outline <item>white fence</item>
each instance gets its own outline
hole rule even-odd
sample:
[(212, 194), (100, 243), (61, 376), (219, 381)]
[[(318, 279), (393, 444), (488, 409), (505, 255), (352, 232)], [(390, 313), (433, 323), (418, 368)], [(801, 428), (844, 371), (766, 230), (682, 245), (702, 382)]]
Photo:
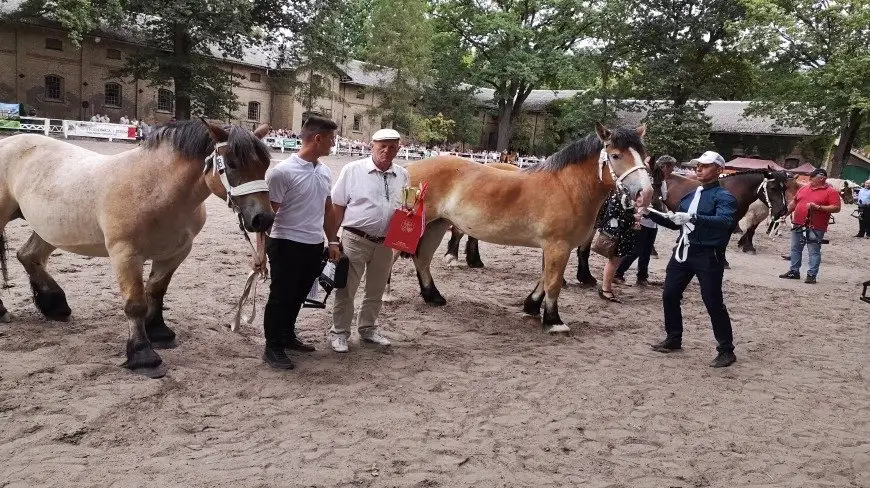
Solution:
[(8, 130), (43, 133), (44, 135), (63, 134), (66, 139), (71, 136), (108, 139), (110, 142), (116, 139), (123, 140), (136, 140), (136, 126), (128, 125), (68, 120), (28, 117), (20, 117), (20, 127), (7, 129)]

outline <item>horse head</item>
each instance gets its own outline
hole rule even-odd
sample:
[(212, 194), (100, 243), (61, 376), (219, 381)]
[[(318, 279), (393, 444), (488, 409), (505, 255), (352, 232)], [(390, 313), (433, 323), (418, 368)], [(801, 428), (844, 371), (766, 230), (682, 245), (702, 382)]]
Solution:
[(271, 130), (268, 124), (261, 125), (253, 132), (240, 126), (230, 125), (221, 128), (202, 119), (214, 144), (214, 152), (206, 160), (205, 173), (206, 183), (213, 194), (227, 201), (239, 214), (246, 230), (253, 232), (265, 232), (271, 227), (274, 217), (265, 176), (271, 161), (268, 149), (261, 140)]
[(778, 170), (768, 167), (764, 172), (764, 180), (758, 189), (757, 194), (758, 198), (768, 205), (770, 213), (773, 219), (778, 219), (787, 213), (787, 206), (790, 199), (787, 195), (789, 184), (789, 180), (795, 180), (787, 171)]
[(618, 191), (629, 197), (630, 201), (636, 201), (640, 197), (639, 205), (648, 206), (652, 199), (653, 190), (649, 170), (644, 162), (647, 156), (646, 148), (643, 142), (646, 126), (642, 125), (635, 129), (627, 129), (619, 128), (611, 130), (600, 123), (596, 121), (596, 134), (603, 144), (606, 155), (606, 163), (609, 168)]

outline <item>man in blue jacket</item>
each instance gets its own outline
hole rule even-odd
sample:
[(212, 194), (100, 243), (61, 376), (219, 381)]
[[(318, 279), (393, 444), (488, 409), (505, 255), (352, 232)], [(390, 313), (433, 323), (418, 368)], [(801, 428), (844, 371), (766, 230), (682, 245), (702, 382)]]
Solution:
[(650, 212), (649, 218), (662, 226), (681, 231), (672, 257), (667, 266), (663, 295), (664, 320), (667, 335), (664, 340), (652, 346), (653, 350), (665, 353), (681, 349), (683, 326), (681, 303), (683, 293), (694, 276), (698, 278), (702, 298), (710, 316), (714, 335), (718, 343), (718, 355), (709, 366), (716, 367), (728, 367), (736, 361), (730, 317), (724, 304), (722, 287), (725, 261), (724, 252), (733, 228), (736, 199), (720, 185), (718, 179), (725, 165), (724, 159), (716, 152), (708, 151), (695, 160), (697, 178), (701, 184), (696, 191), (682, 197), (676, 213), (664, 215)]

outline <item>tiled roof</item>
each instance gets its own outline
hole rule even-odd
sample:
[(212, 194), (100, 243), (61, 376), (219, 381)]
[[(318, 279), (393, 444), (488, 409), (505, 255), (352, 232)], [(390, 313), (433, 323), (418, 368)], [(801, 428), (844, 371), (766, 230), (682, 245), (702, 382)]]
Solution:
[(349, 79), (342, 80), (344, 82), (357, 85), (370, 87), (379, 86), (390, 82), (394, 75), (394, 69), (382, 67), (356, 60), (350, 60), (337, 66)]

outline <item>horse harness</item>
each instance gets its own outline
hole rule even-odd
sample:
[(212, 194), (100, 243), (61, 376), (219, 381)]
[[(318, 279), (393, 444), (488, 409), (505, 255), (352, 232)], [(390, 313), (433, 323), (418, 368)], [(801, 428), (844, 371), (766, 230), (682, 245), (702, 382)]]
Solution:
[[(622, 194), (621, 203), (623, 207), (627, 209), (633, 206), (632, 202), (628, 198), (628, 192), (622, 182), (628, 176), (634, 172), (641, 170), (647, 172), (647, 176), (651, 179), (648, 168), (644, 165), (639, 156), (635, 158), (635, 162), (634, 166), (621, 174), (617, 176), (613, 167), (613, 163), (610, 156), (606, 150), (610, 147), (610, 143), (604, 143), (604, 146), (599, 157), (599, 161), (598, 174), (599, 180), (603, 182), (603, 174), (602, 174), (604, 163), (606, 163), (617, 190)], [(634, 150), (630, 148), (631, 151), (636, 154)]]
[[(217, 142), (213, 151), (204, 161), (203, 175), (211, 168), (213, 173), (217, 173), (227, 193), (227, 203), (237, 216), (239, 223), (239, 227), (245, 239), (252, 249), (252, 268), (247, 277), (243, 292), (237, 305), (234, 319), (230, 326), (231, 331), (237, 331), (242, 320), (248, 325), (252, 325), (256, 315), (256, 299), (258, 276), (264, 283), (268, 278), (268, 270), (265, 257), (265, 233), (257, 233), (257, 243), (255, 247), (245, 227), (241, 210), (233, 198), (245, 195), (269, 191), (267, 183), (265, 179), (250, 181), (237, 186), (232, 186), (227, 178), (225, 159), (223, 154), (218, 153), (218, 149), (227, 146), (227, 142)], [(252, 307), (251, 314), (243, 317), (242, 310), (249, 300)]]

